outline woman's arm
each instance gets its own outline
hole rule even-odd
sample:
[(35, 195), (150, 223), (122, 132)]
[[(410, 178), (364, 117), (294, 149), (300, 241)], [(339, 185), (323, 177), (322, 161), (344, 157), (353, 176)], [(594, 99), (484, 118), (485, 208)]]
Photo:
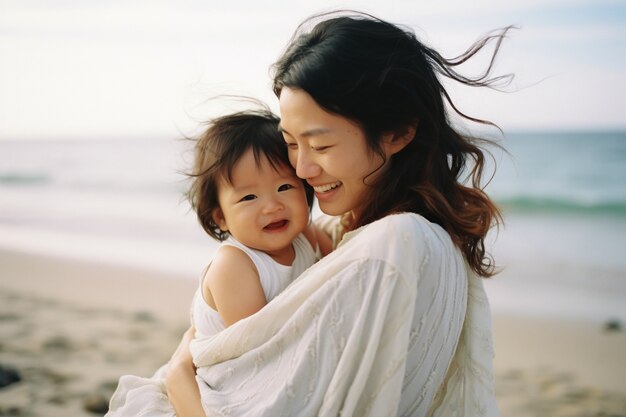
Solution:
[(192, 325), (184, 334), (180, 343), (177, 349), (170, 360), (168, 371), (166, 377), (166, 385), (168, 397), (174, 408), (178, 417), (203, 417), (205, 414), (201, 404), (201, 399), (199, 389), (195, 378), (196, 372), (189, 349), (189, 345), (195, 334), (195, 329)]

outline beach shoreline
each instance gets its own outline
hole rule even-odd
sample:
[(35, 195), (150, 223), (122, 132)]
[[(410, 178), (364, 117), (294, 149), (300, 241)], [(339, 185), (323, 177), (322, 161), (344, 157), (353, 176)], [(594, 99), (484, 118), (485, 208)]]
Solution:
[[(187, 274), (159, 273), (145, 269), (45, 256), (0, 248), (0, 319), (0, 365), (15, 367), (20, 373), (23, 380), (0, 389), (0, 414), (18, 410), (24, 415), (56, 415), (91, 416), (99, 414), (85, 411), (86, 405), (99, 395), (101, 401), (111, 393), (119, 376), (126, 374), (149, 376), (170, 357), (189, 321), (189, 307), (198, 279)], [(623, 377), (623, 368), (626, 363), (626, 333), (624, 329), (608, 330), (596, 321), (514, 314), (496, 309), (493, 313), (495, 353), (494, 363), (499, 406), (503, 416), (576, 416), (626, 413), (626, 381)], [(495, 277), (505, 283), (508, 276)]]

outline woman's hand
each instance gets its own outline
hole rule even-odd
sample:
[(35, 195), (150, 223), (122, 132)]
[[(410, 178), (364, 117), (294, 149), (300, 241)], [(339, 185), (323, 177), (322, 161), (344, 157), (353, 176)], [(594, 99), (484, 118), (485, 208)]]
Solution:
[(199, 389), (195, 378), (196, 374), (196, 369), (193, 362), (189, 348), (189, 345), (195, 334), (195, 329), (192, 325), (184, 334), (180, 343), (169, 362), (168, 371), (166, 377), (166, 386), (168, 397), (174, 408), (178, 417), (204, 417), (205, 414), (201, 404), (201, 399)]

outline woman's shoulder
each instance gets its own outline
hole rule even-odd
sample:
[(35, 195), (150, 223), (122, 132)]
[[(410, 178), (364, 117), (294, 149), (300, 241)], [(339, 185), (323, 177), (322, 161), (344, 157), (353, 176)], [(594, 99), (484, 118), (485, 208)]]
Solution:
[(410, 212), (404, 212), (388, 215), (376, 221), (371, 223), (370, 225), (378, 224), (380, 226), (409, 227), (413, 227), (417, 225), (425, 226), (431, 224), (428, 220), (422, 216), (418, 214)]
[(386, 216), (362, 227), (346, 234), (346, 240), (359, 235), (372, 236), (405, 237), (409, 238), (423, 235), (424, 232), (429, 231), (431, 232), (438, 229), (443, 231), (440, 226), (431, 222), (419, 214), (407, 212), (403, 212)]
[(351, 247), (357, 251), (364, 252), (369, 256), (378, 257), (386, 259), (395, 259), (401, 262), (403, 257), (415, 258), (422, 256), (429, 257), (432, 252), (451, 255), (458, 250), (447, 232), (442, 227), (415, 213), (399, 213), (387, 216), (346, 234), (340, 246)]

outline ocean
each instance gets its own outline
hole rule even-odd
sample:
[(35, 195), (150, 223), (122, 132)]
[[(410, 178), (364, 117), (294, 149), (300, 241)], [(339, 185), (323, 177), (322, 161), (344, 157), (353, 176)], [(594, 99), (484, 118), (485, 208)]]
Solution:
[[(509, 133), (501, 144), (507, 151), (493, 152), (497, 171), (486, 190), (502, 208), (505, 219), (502, 240), (509, 238), (506, 233), (508, 229), (521, 229), (515, 233), (515, 249), (509, 249), (506, 242), (496, 242), (495, 251), (502, 245), (508, 259), (533, 256), (541, 259), (556, 260), (582, 266), (617, 269), (626, 272), (626, 141), (626, 132), (570, 132), (536, 133)], [(522, 247), (522, 243), (529, 247), (525, 252)]]
[(503, 207), (519, 212), (529, 212), (576, 213), (592, 215), (607, 215), (626, 216), (626, 132), (578, 132), (574, 133), (508, 133), (503, 144), (510, 155), (498, 154), (501, 158), (490, 192)]
[[(30, 140), (18, 141), (0, 140), (0, 248), (23, 250), (42, 254), (126, 265), (175, 273), (184, 278), (195, 278), (212, 256), (217, 244), (203, 232), (183, 195), (188, 183), (184, 174), (192, 158), (190, 142), (185, 140)], [(500, 142), (507, 152), (492, 148), (493, 160), (489, 167), (497, 166), (497, 172), (485, 189), (503, 209), (505, 225), (490, 235), (489, 246), (499, 264), (540, 264), (559, 269), (559, 265), (580, 270), (612, 271), (598, 282), (596, 289), (604, 293), (607, 288), (620, 297), (612, 305), (616, 315), (626, 317), (626, 312), (618, 307), (626, 298), (626, 132), (511, 132)], [(580, 279), (557, 278), (552, 281), (558, 290), (581, 286)], [(516, 300), (522, 310), (527, 300)], [(503, 308), (516, 303), (494, 303)], [(583, 285), (595, 285), (593, 279)]]

